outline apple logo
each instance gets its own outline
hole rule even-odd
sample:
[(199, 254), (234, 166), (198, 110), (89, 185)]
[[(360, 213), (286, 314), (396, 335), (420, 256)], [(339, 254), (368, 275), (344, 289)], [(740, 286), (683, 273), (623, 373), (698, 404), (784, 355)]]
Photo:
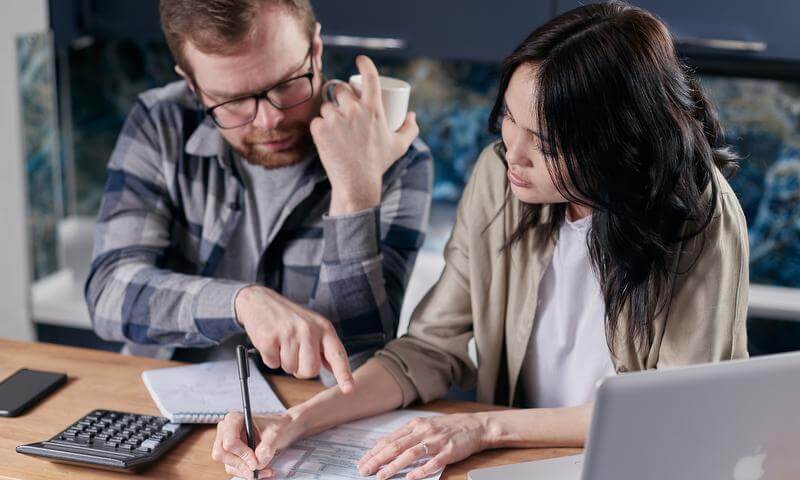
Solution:
[(767, 456), (767, 454), (763, 451), (763, 447), (759, 447), (756, 451), (754, 455), (742, 457), (734, 466), (733, 476), (733, 480), (761, 480), (764, 476), (765, 472), (763, 466)]

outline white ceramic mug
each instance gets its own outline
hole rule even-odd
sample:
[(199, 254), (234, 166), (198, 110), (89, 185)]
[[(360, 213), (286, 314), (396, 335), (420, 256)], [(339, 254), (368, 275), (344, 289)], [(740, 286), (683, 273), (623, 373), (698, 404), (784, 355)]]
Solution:
[[(379, 76), (381, 91), (382, 102), (388, 126), (391, 131), (397, 131), (403, 125), (408, 110), (411, 88), (410, 84), (402, 80), (390, 77)], [(349, 84), (359, 96), (362, 90), (362, 79), (361, 75), (352, 75), (349, 80)], [(326, 84), (325, 91), (325, 96), (328, 101), (333, 101), (333, 90), (337, 83), (345, 83), (338, 80), (331, 80)]]

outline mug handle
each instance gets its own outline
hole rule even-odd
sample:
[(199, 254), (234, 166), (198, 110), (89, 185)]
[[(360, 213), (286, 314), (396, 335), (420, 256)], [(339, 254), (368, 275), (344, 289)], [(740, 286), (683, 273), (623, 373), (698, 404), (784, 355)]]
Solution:
[(335, 79), (330, 79), (323, 85), (322, 89), (324, 100), (333, 104), (338, 107), (339, 105), (337, 100), (335, 96), (335, 89), (337, 85), (348, 85), (347, 83), (341, 80)]

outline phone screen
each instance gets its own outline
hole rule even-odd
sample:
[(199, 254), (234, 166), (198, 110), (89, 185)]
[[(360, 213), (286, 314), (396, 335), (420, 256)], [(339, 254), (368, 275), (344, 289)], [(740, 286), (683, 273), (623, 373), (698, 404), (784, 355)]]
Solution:
[(66, 374), (25, 369), (21, 369), (0, 383), (0, 416), (13, 416), (18, 415), (28, 407), (66, 381)]

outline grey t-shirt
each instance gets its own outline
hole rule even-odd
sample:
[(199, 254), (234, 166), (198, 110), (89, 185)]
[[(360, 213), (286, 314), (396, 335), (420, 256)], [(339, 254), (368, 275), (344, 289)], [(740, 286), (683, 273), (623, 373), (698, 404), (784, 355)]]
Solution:
[(303, 174), (311, 161), (311, 157), (291, 166), (274, 169), (267, 169), (259, 165), (253, 165), (237, 155), (235, 160), (244, 185), (244, 203), (241, 219), (230, 239), (214, 277), (249, 282), (256, 281), (259, 260), (277, 231), (285, 211), (287, 204), (295, 191), (308, 180)]
[[(310, 157), (292, 166), (274, 169), (267, 169), (259, 165), (251, 164), (236, 154), (234, 158), (244, 186), (244, 202), (241, 218), (229, 241), (214, 277), (247, 282), (256, 282), (258, 265), (262, 255), (277, 232), (284, 216), (290, 213), (286, 207), (293, 194), (310, 179), (303, 174), (313, 158)], [(246, 336), (242, 334), (233, 336), (217, 347), (204, 349), (195, 349), (182, 355), (181, 360), (202, 361), (230, 360), (234, 357), (235, 346), (246, 341)]]

